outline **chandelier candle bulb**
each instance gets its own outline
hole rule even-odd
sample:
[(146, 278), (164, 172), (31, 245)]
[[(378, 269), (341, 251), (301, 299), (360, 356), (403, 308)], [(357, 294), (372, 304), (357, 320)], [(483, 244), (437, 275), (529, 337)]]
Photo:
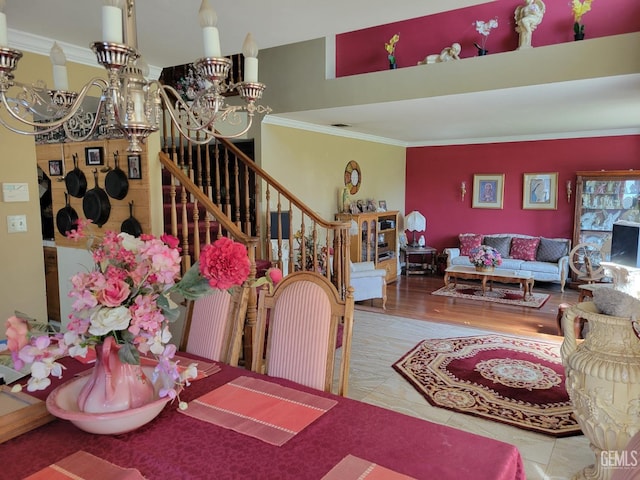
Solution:
[(7, 27), (6, 14), (4, 13), (4, 9), (6, 4), (6, 0), (0, 0), (0, 47), (7, 47), (8, 45)]
[(203, 0), (199, 12), (199, 22), (203, 32), (204, 52), (205, 57), (211, 57), (218, 58), (222, 56), (218, 29), (216, 28), (217, 20), (217, 15), (215, 11), (211, 6), (208, 0)]
[(243, 78), (245, 82), (258, 82), (258, 61), (257, 57), (258, 53), (258, 49), (257, 44), (250, 33), (248, 33), (243, 43), (242, 52), (244, 56), (244, 76)]
[(102, 27), (103, 41), (123, 44), (123, 21), (122, 17), (123, 9), (122, 11), (123, 5), (121, 0), (104, 0), (104, 3), (102, 7)]
[(66, 58), (63, 50), (55, 41), (50, 52), (50, 58), (53, 65), (53, 75), (54, 89), (60, 91), (69, 91), (68, 78), (66, 66)]

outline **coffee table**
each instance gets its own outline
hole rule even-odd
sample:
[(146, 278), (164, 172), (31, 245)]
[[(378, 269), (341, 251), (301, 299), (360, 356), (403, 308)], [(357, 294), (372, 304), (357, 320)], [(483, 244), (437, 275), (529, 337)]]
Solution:
[(493, 282), (504, 283), (519, 283), (523, 291), (523, 300), (527, 300), (527, 296), (532, 296), (532, 291), (534, 283), (533, 273), (529, 271), (502, 269), (497, 268), (491, 272), (480, 271), (476, 271), (475, 267), (455, 265), (450, 267), (445, 270), (444, 282), (446, 287), (449, 287), (451, 279), (453, 279), (453, 287), (455, 288), (458, 279), (466, 279), (481, 280), (483, 295), (486, 294), (487, 283), (489, 283), (489, 291), (492, 291)]

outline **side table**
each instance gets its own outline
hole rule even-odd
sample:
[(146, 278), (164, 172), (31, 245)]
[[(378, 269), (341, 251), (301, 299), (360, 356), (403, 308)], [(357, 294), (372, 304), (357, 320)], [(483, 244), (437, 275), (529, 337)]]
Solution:
[[(401, 252), (402, 260), (405, 262), (404, 275), (411, 275), (418, 274), (423, 275), (430, 272), (435, 272), (435, 259), (438, 251), (434, 248), (429, 246), (419, 247), (413, 247), (408, 245), (401, 248)], [(414, 257), (419, 257), (418, 260)], [(412, 262), (412, 257), (414, 258)]]

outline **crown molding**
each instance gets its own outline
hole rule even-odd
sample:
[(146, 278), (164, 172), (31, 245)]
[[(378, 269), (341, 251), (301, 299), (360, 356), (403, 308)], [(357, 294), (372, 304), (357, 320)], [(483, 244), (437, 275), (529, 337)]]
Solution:
[(408, 143), (392, 139), (351, 131), (346, 128), (319, 125), (285, 118), (274, 115), (266, 115), (261, 122), (265, 124), (280, 126), (330, 135), (390, 145), (395, 146), (408, 147)]
[[(10, 40), (11, 47), (20, 50), (49, 57), (53, 44), (56, 40), (13, 29), (8, 29), (8, 36)], [(90, 48), (81, 47), (68, 43), (57, 41), (57, 42), (63, 50), (68, 61), (93, 67), (99, 67), (96, 61), (96, 56)], [(162, 70), (162, 67), (149, 66), (149, 79), (159, 79)]]
[(552, 140), (566, 139), (636, 135), (640, 134), (640, 128), (583, 131), (520, 135), (497, 137), (442, 139), (432, 141), (410, 142), (404, 142), (392, 139), (350, 131), (346, 128), (341, 128), (314, 124), (285, 118), (274, 115), (266, 115), (263, 119), (262, 123), (330, 135), (408, 148), (415, 147), (464, 145), (478, 144)]

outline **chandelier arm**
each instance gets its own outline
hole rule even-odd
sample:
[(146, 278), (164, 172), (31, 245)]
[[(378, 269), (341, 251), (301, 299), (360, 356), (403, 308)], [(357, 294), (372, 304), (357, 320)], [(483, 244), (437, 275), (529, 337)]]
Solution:
[[(84, 86), (78, 95), (68, 113), (59, 119), (51, 122), (41, 123), (31, 121), (20, 116), (12, 109), (8, 102), (5, 92), (0, 92), (0, 97), (5, 108), (11, 117), (22, 123), (35, 128), (45, 129), (52, 128), (57, 128), (70, 119), (76, 114), (88, 92), (94, 86), (100, 88), (103, 97), (108, 84), (102, 79), (96, 77)], [(17, 82), (13, 85), (23, 88), (32, 88)], [(41, 131), (37, 132), (33, 132), (33, 134), (44, 133)]]
[(32, 131), (22, 130), (16, 128), (10, 125), (0, 116), (0, 124), (10, 131), (22, 135), (29, 135), (46, 134), (54, 131), (60, 127), (58, 125), (54, 126), (44, 129), (36, 131)]
[[(180, 97), (177, 91), (173, 88), (169, 86), (165, 86), (156, 81), (150, 83), (156, 84), (159, 93), (172, 122), (182, 136), (186, 138), (190, 138), (189, 133), (182, 129), (181, 123), (169, 97), (165, 91), (165, 89), (171, 92), (176, 98), (176, 104), (182, 107), (189, 116), (190, 120), (197, 124), (199, 124), (184, 101)], [(189, 140), (196, 145), (204, 145), (208, 143), (213, 139), (213, 135), (209, 134), (205, 129), (204, 133), (206, 137), (202, 140), (193, 139)]]
[[(201, 132), (206, 136), (204, 140), (200, 141), (193, 139), (191, 141), (196, 144), (205, 144), (211, 141), (210, 137), (217, 138), (237, 138), (248, 132), (252, 125), (254, 113), (250, 111), (248, 113), (248, 124), (244, 129), (232, 135), (219, 133), (214, 129), (206, 128), (214, 122), (212, 121), (207, 124), (203, 124), (193, 115), (193, 111), (187, 103), (183, 100), (178, 92), (172, 87), (167, 85), (163, 85), (156, 81), (150, 82), (150, 84), (154, 84), (157, 88), (160, 95), (174, 124), (179, 131), (185, 138), (189, 138), (188, 134), (183, 129), (176, 110), (183, 110), (188, 116), (189, 122), (196, 126), (188, 130)], [(247, 107), (229, 107), (229, 108), (242, 111)], [(168, 91), (175, 99), (174, 103), (167, 93)], [(222, 114), (223, 117), (229, 114), (229, 111)], [(176, 109), (171, 105), (176, 104)]]
[(96, 130), (101, 118), (100, 113), (102, 109), (105, 102), (104, 97), (101, 97), (100, 101), (97, 108), (92, 122), (91, 127), (87, 134), (80, 137), (74, 136), (73, 132), (69, 126), (69, 122), (62, 123), (66, 136), (75, 142), (81, 142), (86, 141), (89, 137), (93, 135)]

